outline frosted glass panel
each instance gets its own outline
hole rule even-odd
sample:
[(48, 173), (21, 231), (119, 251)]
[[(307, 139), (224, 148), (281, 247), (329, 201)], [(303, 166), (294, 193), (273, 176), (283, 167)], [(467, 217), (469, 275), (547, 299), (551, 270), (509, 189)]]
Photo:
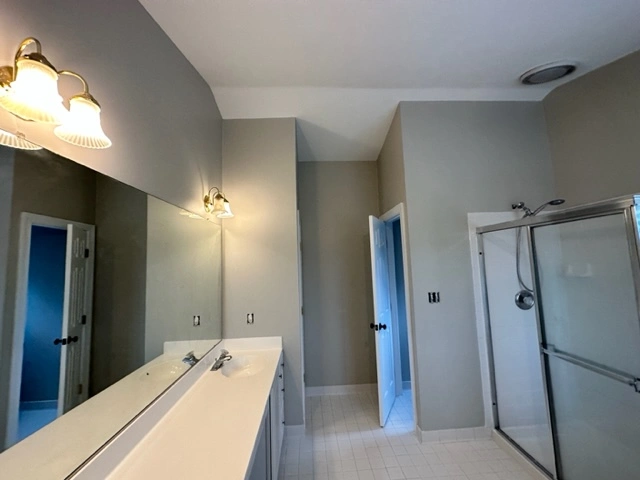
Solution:
[(637, 311), (635, 290), (631, 268), (631, 261), (623, 214), (618, 214), (559, 224), (533, 228), (540, 286), (540, 299), (546, 343), (558, 349), (622, 371), (640, 375), (640, 324)]
[[(547, 418), (535, 309), (524, 311), (516, 307), (514, 297), (520, 289), (516, 275), (516, 233), (514, 229), (483, 234), (483, 246), (493, 354), (499, 428), (550, 472), (554, 472), (554, 462), (551, 433)], [(523, 232), (521, 259), (523, 281), (530, 288), (533, 283), (530, 275), (528, 246), (524, 241), (527, 233)]]
[(557, 432), (558, 452), (560, 459), (562, 480), (637, 480), (640, 476), (640, 395), (631, 387), (562, 360), (549, 356), (549, 372)]

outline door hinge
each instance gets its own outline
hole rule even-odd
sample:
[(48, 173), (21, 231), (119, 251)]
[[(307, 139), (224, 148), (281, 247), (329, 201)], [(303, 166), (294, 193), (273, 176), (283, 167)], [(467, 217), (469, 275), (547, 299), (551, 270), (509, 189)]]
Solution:
[(81, 319), (81, 323), (82, 325), (86, 325), (87, 321), (87, 317), (86, 315), (82, 315)]
[(83, 386), (82, 384), (78, 384), (77, 393), (79, 395), (81, 395), (83, 392)]
[(90, 249), (85, 249), (84, 252), (84, 258), (89, 258), (90, 251), (88, 250)]

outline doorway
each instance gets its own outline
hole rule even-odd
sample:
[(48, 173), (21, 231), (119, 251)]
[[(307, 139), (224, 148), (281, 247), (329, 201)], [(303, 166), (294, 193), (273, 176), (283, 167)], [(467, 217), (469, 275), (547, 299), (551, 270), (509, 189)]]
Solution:
[(374, 299), (374, 321), (369, 325), (375, 332), (376, 356), (378, 387), (379, 422), (382, 427), (390, 426), (414, 431), (417, 423), (415, 377), (413, 345), (413, 331), (409, 306), (411, 305), (409, 284), (408, 247), (406, 236), (406, 218), (404, 205), (400, 204), (378, 218), (369, 216), (371, 251), (373, 295)]
[(93, 287), (93, 248), (95, 227), (52, 217), (22, 213), (17, 262), (16, 302), (11, 360), (8, 413), (8, 428), (5, 441), (7, 448), (32, 434), (86, 399), (89, 369), (90, 328)]

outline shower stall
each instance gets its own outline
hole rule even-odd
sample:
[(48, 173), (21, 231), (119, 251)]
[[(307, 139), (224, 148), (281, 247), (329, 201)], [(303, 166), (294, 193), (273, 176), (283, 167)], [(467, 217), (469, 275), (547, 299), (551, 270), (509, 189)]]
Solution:
[[(476, 229), (483, 288), (494, 422), (497, 432), (531, 460), (549, 477), (560, 480), (637, 480), (640, 476), (640, 261), (639, 218), (640, 196), (629, 196)], [(515, 305), (523, 283), (531, 288), (533, 308), (527, 309)], [(519, 281), (516, 269), (516, 240), (521, 239)]]

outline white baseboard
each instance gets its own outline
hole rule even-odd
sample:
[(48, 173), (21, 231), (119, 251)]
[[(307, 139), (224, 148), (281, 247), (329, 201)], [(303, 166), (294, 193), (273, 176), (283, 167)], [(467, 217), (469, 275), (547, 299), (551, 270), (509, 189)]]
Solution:
[(509, 443), (504, 437), (494, 430), (491, 432), (491, 437), (500, 448), (510, 454), (515, 461), (522, 466), (525, 471), (535, 480), (550, 480), (550, 478), (525, 456)]
[(491, 429), (484, 427), (475, 427), (473, 428), (450, 429), (444, 430), (418, 431), (418, 437), (422, 443), (436, 442), (441, 443), (462, 441), (486, 439), (491, 438)]
[(327, 395), (341, 395), (363, 393), (374, 393), (377, 388), (377, 384), (359, 384), (355, 385), (342, 385), (330, 386), (306, 387), (306, 396), (309, 397)]

